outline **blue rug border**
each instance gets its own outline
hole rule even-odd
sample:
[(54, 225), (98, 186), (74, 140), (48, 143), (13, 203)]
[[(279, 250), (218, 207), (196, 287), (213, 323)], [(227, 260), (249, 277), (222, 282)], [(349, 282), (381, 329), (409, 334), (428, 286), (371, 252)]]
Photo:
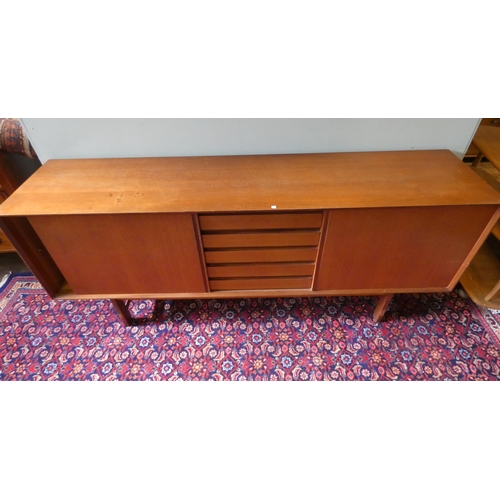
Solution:
[(0, 293), (3, 293), (13, 279), (17, 277), (31, 277), (35, 278), (35, 276), (30, 272), (11, 272), (8, 276), (6, 281), (0, 287)]

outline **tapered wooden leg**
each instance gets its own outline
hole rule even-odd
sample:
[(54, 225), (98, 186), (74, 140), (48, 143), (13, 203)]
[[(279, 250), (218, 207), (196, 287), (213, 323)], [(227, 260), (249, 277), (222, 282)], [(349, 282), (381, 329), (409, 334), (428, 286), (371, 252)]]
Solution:
[(128, 306), (128, 301), (121, 300), (115, 299), (111, 299), (111, 301), (122, 322), (126, 326), (131, 326), (132, 322), (132, 318), (129, 311)]
[(483, 154), (479, 153), (471, 165), (471, 167), (477, 167), (477, 166), (483, 157)]
[(393, 297), (393, 294), (385, 294), (387, 295), (383, 295), (379, 296), (379, 299), (376, 307), (374, 313), (373, 318), (375, 322), (380, 322), (383, 317), (389, 305), (389, 304)]

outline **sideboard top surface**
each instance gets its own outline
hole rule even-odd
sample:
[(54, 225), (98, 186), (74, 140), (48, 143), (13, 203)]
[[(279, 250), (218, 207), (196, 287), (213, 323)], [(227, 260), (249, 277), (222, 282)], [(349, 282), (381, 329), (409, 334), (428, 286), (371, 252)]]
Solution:
[(183, 212), (270, 211), (380, 207), (500, 204), (500, 195), (451, 152), (447, 150), (409, 151), (200, 157), (134, 158), (49, 160), (32, 175), (0, 208), (0, 216), (18, 216), (70, 214)]

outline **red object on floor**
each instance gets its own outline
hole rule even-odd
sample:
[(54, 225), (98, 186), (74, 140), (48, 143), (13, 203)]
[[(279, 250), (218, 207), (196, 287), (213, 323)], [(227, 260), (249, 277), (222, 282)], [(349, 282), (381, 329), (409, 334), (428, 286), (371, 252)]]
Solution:
[(15, 118), (0, 118), (0, 150), (7, 152), (15, 153), (34, 159), (38, 159), (38, 158), (19, 120)]
[(377, 324), (371, 319), (376, 301), (373, 297), (324, 297), (304, 298), (165, 301), (156, 312), (152, 300), (132, 301), (131, 314), (138, 318), (134, 327), (124, 328), (109, 300), (66, 301), (50, 299), (33, 276), (12, 275), (0, 290), (0, 380), (341, 380), (500, 380), (500, 312), (481, 309), (472, 302), (455, 294), (408, 294), (395, 296), (383, 323)]

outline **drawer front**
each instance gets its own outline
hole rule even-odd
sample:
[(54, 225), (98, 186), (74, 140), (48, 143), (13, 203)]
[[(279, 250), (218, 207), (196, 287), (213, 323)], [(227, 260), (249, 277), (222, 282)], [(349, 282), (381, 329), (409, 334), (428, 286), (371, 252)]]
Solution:
[(312, 277), (291, 277), (273, 278), (269, 277), (267, 278), (254, 278), (223, 280), (210, 280), (210, 286), (212, 291), (241, 290), (265, 290), (288, 289), (306, 289), (311, 288), (312, 282)]
[(272, 264), (252, 264), (230, 265), (214, 265), (208, 267), (208, 275), (211, 279), (215, 278), (258, 277), (269, 277), (312, 276), (314, 271), (314, 263), (294, 264), (296, 263), (274, 263)]
[(203, 245), (205, 249), (241, 248), (250, 247), (283, 247), (306, 246), (317, 246), (319, 242), (320, 231), (310, 231), (266, 232), (249, 232), (213, 234), (206, 234), (202, 236)]
[(268, 248), (262, 249), (258, 248), (245, 250), (205, 250), (205, 259), (207, 264), (245, 263), (252, 263), (257, 262), (261, 263), (272, 262), (315, 262), (317, 254), (317, 247), (305, 248)]
[(315, 211), (308, 213), (267, 213), (230, 215), (224, 214), (199, 215), (202, 240), (210, 287), (210, 291), (241, 290), (310, 289), (318, 253), (323, 213)]
[(237, 231), (260, 230), (266, 230), (275, 229), (279, 230), (288, 229), (320, 229), (323, 217), (323, 212), (312, 212), (310, 213), (288, 213), (284, 214), (274, 213), (269, 214), (213, 215), (199, 215), (200, 227), (202, 231)]

